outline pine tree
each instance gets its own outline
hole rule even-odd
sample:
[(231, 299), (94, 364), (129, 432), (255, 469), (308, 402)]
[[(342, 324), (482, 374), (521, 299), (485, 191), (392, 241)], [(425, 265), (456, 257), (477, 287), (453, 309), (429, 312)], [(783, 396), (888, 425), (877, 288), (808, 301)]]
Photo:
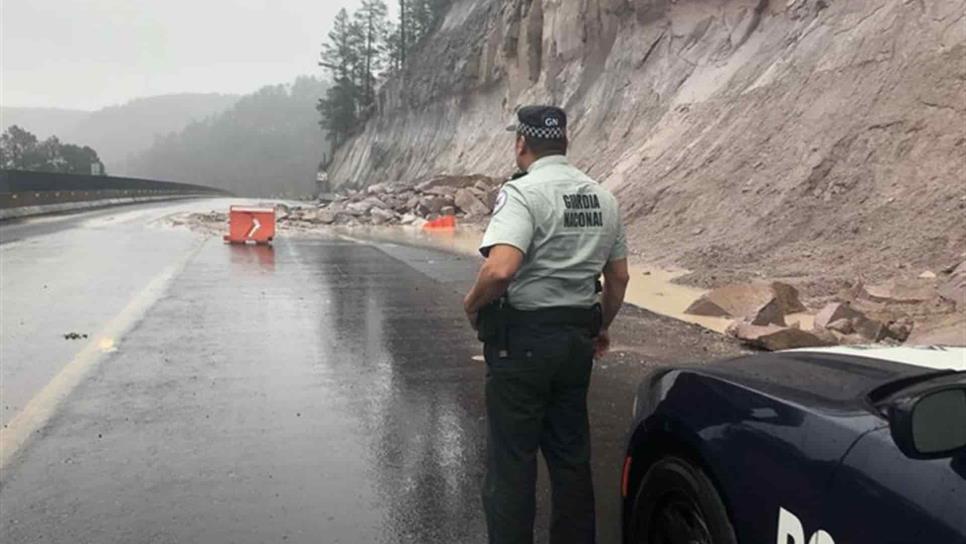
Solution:
[(361, 92), (360, 105), (363, 112), (368, 112), (375, 102), (375, 89), (377, 82), (376, 75), (384, 65), (385, 45), (387, 38), (387, 20), (388, 8), (383, 0), (363, 0), (361, 7), (354, 15), (356, 25), (361, 33), (358, 55), (361, 62)]
[(317, 108), (322, 117), (321, 124), (329, 133), (329, 137), (335, 146), (341, 144), (354, 129), (358, 122), (357, 110), (358, 90), (356, 83), (358, 75), (357, 70), (359, 65), (358, 48), (354, 42), (356, 32), (346, 10), (342, 9), (337, 15), (328, 36), (329, 41), (323, 45), (319, 64), (331, 71), (333, 84), (326, 92), (326, 96), (319, 101)]
[(371, 115), (375, 104), (379, 75), (387, 76), (402, 72), (414, 47), (435, 29), (450, 0), (399, 0), (399, 19), (397, 25), (388, 20), (388, 8), (384, 0), (362, 0), (360, 9), (351, 16), (343, 8), (335, 19), (327, 40), (323, 45), (319, 65), (331, 72), (332, 85), (318, 102), (317, 109), (322, 117), (320, 123), (329, 133), (330, 140), (337, 146), (346, 140), (358, 126)]

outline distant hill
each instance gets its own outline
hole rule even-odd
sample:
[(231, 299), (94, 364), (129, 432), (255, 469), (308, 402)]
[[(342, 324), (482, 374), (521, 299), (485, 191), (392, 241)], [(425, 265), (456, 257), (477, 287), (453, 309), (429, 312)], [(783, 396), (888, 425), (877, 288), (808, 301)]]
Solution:
[(186, 93), (134, 99), (128, 103), (91, 112), (48, 108), (28, 108), (2, 107), (3, 129), (15, 124), (43, 139), (54, 134), (63, 141), (83, 142), (97, 150), (109, 173), (120, 175), (131, 175), (127, 160), (151, 146), (158, 137), (183, 128), (190, 123), (221, 112), (232, 106), (238, 99), (238, 95)]
[(304, 195), (313, 192), (318, 164), (329, 151), (315, 108), (317, 101), (325, 93), (326, 83), (311, 77), (300, 77), (293, 84), (269, 86), (241, 98), (229, 109), (219, 114), (190, 124), (184, 129), (161, 138), (149, 149), (128, 163), (128, 173), (135, 176), (205, 184), (227, 189), (241, 195), (268, 196), (281, 194)]
[(0, 110), (0, 132), (15, 124), (35, 135), (42, 140), (54, 135), (60, 136), (72, 130), (86, 118), (91, 115), (91, 111), (53, 108), (11, 107), (3, 106)]
[(219, 113), (231, 107), (238, 99), (238, 95), (212, 94), (174, 94), (135, 99), (123, 105), (105, 108), (94, 112), (63, 135), (64, 139), (85, 142), (98, 151), (109, 172), (120, 175), (132, 175), (127, 161), (151, 146), (157, 138), (174, 131), (180, 130), (191, 123)]

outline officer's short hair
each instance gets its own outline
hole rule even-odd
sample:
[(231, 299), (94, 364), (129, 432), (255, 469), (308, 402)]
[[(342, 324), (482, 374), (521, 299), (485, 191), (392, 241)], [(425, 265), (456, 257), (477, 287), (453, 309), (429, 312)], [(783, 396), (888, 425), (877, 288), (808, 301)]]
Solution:
[(524, 139), (527, 147), (537, 158), (554, 155), (567, 155), (568, 143), (568, 138), (550, 140), (546, 139), (540, 139), (525, 135), (521, 135)]

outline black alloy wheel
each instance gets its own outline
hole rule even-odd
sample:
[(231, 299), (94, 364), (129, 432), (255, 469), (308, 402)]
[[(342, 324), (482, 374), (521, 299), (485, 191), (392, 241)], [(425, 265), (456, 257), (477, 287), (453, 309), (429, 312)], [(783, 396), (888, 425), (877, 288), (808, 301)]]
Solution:
[(700, 468), (685, 460), (675, 457), (665, 457), (651, 466), (641, 483), (638, 490), (634, 518), (630, 525), (632, 533), (628, 542), (635, 544), (737, 544), (736, 539), (723, 503), (713, 485)]

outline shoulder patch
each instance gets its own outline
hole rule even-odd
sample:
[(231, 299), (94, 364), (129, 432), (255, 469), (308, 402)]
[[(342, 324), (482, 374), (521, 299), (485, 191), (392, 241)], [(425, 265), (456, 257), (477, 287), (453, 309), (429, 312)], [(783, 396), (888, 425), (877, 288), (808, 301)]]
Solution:
[(505, 189), (501, 189), (496, 199), (493, 210), (492, 214), (494, 215), (498, 213), (502, 209), (506, 203), (508, 197)]

